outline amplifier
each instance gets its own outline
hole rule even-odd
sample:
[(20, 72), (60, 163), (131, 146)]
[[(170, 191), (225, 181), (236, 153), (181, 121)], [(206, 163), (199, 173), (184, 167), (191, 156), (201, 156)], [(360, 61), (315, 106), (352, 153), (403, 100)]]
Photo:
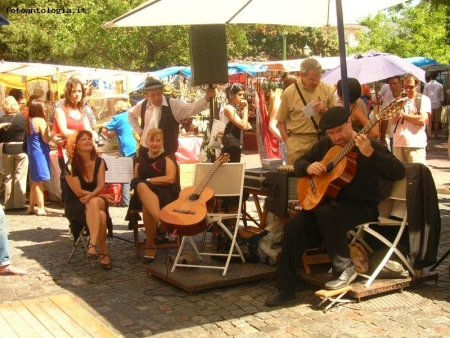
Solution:
[(297, 192), (298, 178), (293, 173), (285, 172), (267, 172), (265, 181), (268, 192), (265, 202), (266, 210), (279, 216), (287, 215), (289, 202), (298, 200)]
[(269, 171), (262, 168), (254, 168), (252, 169), (247, 169), (245, 170), (244, 181), (244, 188), (247, 188), (256, 190), (265, 191), (267, 190), (266, 183), (266, 175)]

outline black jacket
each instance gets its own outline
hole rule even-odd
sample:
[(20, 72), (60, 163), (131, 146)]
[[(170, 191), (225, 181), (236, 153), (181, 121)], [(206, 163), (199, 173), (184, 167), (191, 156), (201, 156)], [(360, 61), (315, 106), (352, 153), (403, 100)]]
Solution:
[(406, 171), (407, 187), (406, 192), (409, 233), (410, 255), (411, 264), (413, 268), (419, 270), (432, 265), (437, 261), (437, 257), (441, 228), (441, 220), (436, 187), (431, 173), (428, 167), (419, 163), (404, 163)]

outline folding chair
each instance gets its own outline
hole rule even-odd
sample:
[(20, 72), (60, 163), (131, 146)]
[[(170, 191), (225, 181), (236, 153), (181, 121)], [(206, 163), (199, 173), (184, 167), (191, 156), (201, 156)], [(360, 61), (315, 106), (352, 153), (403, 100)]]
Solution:
[[(415, 272), (408, 260), (397, 247), (398, 244), (407, 225), (406, 196), (406, 177), (404, 179), (394, 182), (389, 197), (380, 203), (379, 208), (380, 213), (379, 222), (372, 222), (359, 225), (357, 232), (352, 233), (353, 236), (352, 243), (359, 240), (370, 253), (374, 252), (372, 249), (363, 239), (363, 232), (369, 233), (387, 246), (389, 249), (380, 263), (370, 276), (365, 276), (369, 278), (365, 284), (365, 287), (369, 287), (390, 258), (394, 252), (403, 262), (413, 276), (415, 276)], [(398, 228), (397, 234), (392, 242), (370, 227), (374, 225), (385, 226), (397, 226)], [(391, 219), (392, 217), (399, 220), (399, 221)]]
[[(208, 229), (213, 223), (217, 223), (231, 241), (229, 253), (203, 252), (203, 248), (199, 250), (192, 236), (183, 236), (179, 250), (173, 264), (171, 272), (174, 272), (177, 267), (185, 267), (202, 268), (223, 270), (223, 276), (227, 275), (226, 274), (232, 257), (239, 257), (245, 264), (245, 259), (239, 246), (236, 241), (242, 209), (242, 197), (245, 169), (245, 163), (227, 163), (219, 166), (206, 186), (210, 188), (214, 191), (216, 197), (235, 197), (238, 201), (237, 209), (229, 213), (207, 213), (207, 219)], [(215, 265), (211, 264), (205, 265), (186, 264), (180, 262), (184, 246), (187, 242), (191, 245), (197, 258), (201, 261), (203, 256), (227, 257), (224, 265)], [(193, 183), (194, 186), (199, 184), (204, 178), (214, 164), (210, 163), (199, 163), (195, 165)], [(231, 221), (235, 219), (235, 223), (231, 230), (222, 222), (227, 219)], [(235, 249), (238, 253), (233, 253)]]
[[(84, 226), (79, 234), (77, 238), (74, 239), (74, 242), (72, 250), (67, 261), (67, 264), (69, 264), (72, 258), (75, 254), (75, 252), (77, 248), (80, 243), (81, 242), (84, 248), (84, 253), (83, 257), (85, 257), (88, 251), (90, 236), (88, 229)], [(91, 265), (94, 266), (93, 262), (91, 260)]]

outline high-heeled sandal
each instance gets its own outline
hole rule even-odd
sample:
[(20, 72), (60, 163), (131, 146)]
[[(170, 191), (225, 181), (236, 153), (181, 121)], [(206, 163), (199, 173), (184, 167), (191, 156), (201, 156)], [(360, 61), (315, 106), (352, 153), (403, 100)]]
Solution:
[[(111, 270), (112, 268), (112, 266), (111, 257), (109, 253), (104, 254), (100, 253), (99, 256), (100, 261), (100, 265), (103, 270)], [(109, 260), (109, 263), (102, 263), (101, 261), (108, 256)]]
[(149, 264), (153, 262), (155, 258), (156, 252), (156, 247), (152, 247), (150, 248), (146, 248), (146, 250), (155, 250), (153, 256), (148, 256), (144, 255), (143, 264)]
[[(87, 256), (89, 260), (96, 260), (98, 257), (98, 251), (97, 246), (91, 243), (89, 243)], [(94, 248), (96, 252), (94, 255), (94, 253), (90, 253), (89, 250), (92, 248)]]

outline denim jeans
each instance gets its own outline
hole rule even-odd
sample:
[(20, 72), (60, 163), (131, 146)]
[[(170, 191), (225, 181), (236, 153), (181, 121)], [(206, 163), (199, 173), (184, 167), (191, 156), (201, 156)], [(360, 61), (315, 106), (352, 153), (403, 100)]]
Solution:
[[(121, 186), (121, 197), (120, 204), (126, 206), (128, 206), (130, 202), (130, 184), (128, 183), (122, 183)], [(135, 158), (136, 154), (137, 153), (135, 153), (128, 156), (129, 157)], [(134, 164), (134, 159), (133, 161)]]
[(8, 239), (7, 232), (6, 219), (4, 211), (1, 205), (0, 208), (0, 266), (9, 265), (11, 264), (8, 247)]
[(130, 202), (130, 184), (128, 183), (125, 183), (121, 184), (121, 195), (120, 204), (128, 206)]

